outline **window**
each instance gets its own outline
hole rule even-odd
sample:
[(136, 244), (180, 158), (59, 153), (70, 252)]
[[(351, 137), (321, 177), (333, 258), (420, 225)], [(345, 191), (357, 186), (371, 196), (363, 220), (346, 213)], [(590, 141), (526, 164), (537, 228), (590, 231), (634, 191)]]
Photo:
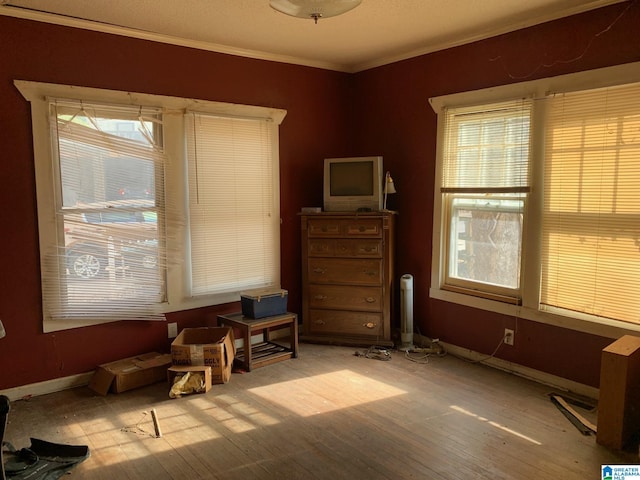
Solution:
[[(156, 306), (166, 300), (164, 276), (165, 270), (164, 237), (161, 233), (164, 226), (164, 213), (162, 189), (165, 158), (161, 143), (162, 133), (161, 113), (156, 109), (96, 105), (54, 99), (49, 102), (54, 177), (56, 184), (52, 200), (57, 236), (43, 239), (42, 292), (46, 312), (53, 318), (154, 318), (158, 313)], [(161, 194), (156, 196), (156, 186)]]
[(545, 195), (542, 231), (542, 270), (541, 303), (544, 309), (554, 308), (640, 324), (640, 298), (638, 291), (640, 270), (640, 82), (629, 85), (556, 95), (548, 99), (545, 127), (545, 166), (544, 187)]
[(277, 282), (279, 266), (278, 234), (279, 230), (278, 201), (278, 184), (273, 177), (272, 132), (269, 120), (235, 118), (190, 112), (187, 118), (187, 135), (189, 174), (189, 190), (191, 273), (191, 290), (194, 295), (208, 294), (271, 285)]
[(466, 289), (467, 293), (489, 297), (500, 296), (515, 303), (519, 301), (523, 221), (526, 196), (529, 190), (529, 138), (531, 101), (519, 100), (468, 108), (448, 108), (445, 112), (445, 129), (442, 192), (447, 215), (445, 224), (447, 248), (445, 258), (444, 288), (456, 291)]
[[(434, 214), (433, 261), (431, 297), (588, 332), (611, 336), (640, 331), (640, 300), (637, 295), (637, 284), (640, 274), (640, 124), (640, 63), (615, 67), (430, 99), (439, 119)], [(507, 98), (531, 99), (513, 102)]]
[(166, 312), (237, 301), (243, 289), (280, 285), (279, 234), (278, 127), (286, 112), (274, 109), (79, 87), (16, 81), (16, 86), (31, 104), (32, 112), (45, 332), (124, 319), (163, 319)]

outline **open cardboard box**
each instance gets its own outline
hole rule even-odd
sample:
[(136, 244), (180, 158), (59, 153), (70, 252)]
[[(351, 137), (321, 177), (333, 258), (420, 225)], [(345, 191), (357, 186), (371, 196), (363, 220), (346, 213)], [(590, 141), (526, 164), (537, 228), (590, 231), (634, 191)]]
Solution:
[(213, 384), (227, 383), (230, 379), (235, 353), (234, 337), (232, 328), (226, 327), (202, 327), (198, 328), (184, 328), (171, 344), (171, 350), (172, 362), (174, 366), (211, 366), (211, 380)]

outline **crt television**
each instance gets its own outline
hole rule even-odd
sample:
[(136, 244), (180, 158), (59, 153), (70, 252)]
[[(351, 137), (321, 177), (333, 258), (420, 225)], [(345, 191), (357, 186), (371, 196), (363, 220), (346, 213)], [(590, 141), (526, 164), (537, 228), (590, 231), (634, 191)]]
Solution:
[(329, 158), (324, 160), (324, 177), (323, 188), (324, 210), (329, 212), (378, 211), (383, 208), (383, 158), (379, 155), (369, 157)]

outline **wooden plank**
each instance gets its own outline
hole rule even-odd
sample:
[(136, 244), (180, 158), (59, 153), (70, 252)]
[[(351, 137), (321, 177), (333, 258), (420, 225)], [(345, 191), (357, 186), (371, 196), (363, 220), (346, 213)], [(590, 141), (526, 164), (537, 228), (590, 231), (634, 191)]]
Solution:
[(589, 430), (593, 432), (597, 432), (597, 426), (595, 425), (580, 414), (567, 403), (561, 396), (557, 395), (551, 395), (551, 398), (561, 406), (585, 427)]
[(615, 449), (625, 449), (633, 446), (634, 439), (640, 431), (640, 369), (640, 337), (625, 335), (602, 350), (601, 362), (600, 389), (598, 412), (598, 424), (597, 443)]

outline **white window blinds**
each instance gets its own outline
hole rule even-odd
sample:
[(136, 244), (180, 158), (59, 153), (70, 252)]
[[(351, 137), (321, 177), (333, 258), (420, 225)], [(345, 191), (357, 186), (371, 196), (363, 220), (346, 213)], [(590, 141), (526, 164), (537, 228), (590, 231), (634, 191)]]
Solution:
[(544, 309), (556, 308), (640, 324), (640, 297), (637, 290), (640, 277), (640, 83), (625, 86), (557, 95), (548, 99), (545, 146), (542, 281), (541, 302)]
[(191, 296), (230, 292), (237, 292), (245, 289), (276, 285), (280, 283), (279, 228), (280, 224), (277, 152), (277, 125), (271, 119), (235, 118), (192, 112), (186, 116), (188, 165)]
[(165, 299), (163, 234), (164, 216), (163, 202), (156, 198), (156, 188), (162, 193), (164, 156), (161, 146), (162, 120), (158, 110), (138, 107), (118, 107), (57, 100), (50, 103), (50, 118), (55, 190), (52, 229), (55, 234), (46, 236), (42, 248), (42, 282), (45, 319), (121, 320), (134, 319), (163, 319), (159, 306)]
[(445, 117), (445, 142), (443, 154), (443, 171), (442, 192), (516, 192), (528, 191), (529, 183), (529, 133), (531, 109), (531, 101), (524, 99), (472, 107), (448, 108)]

